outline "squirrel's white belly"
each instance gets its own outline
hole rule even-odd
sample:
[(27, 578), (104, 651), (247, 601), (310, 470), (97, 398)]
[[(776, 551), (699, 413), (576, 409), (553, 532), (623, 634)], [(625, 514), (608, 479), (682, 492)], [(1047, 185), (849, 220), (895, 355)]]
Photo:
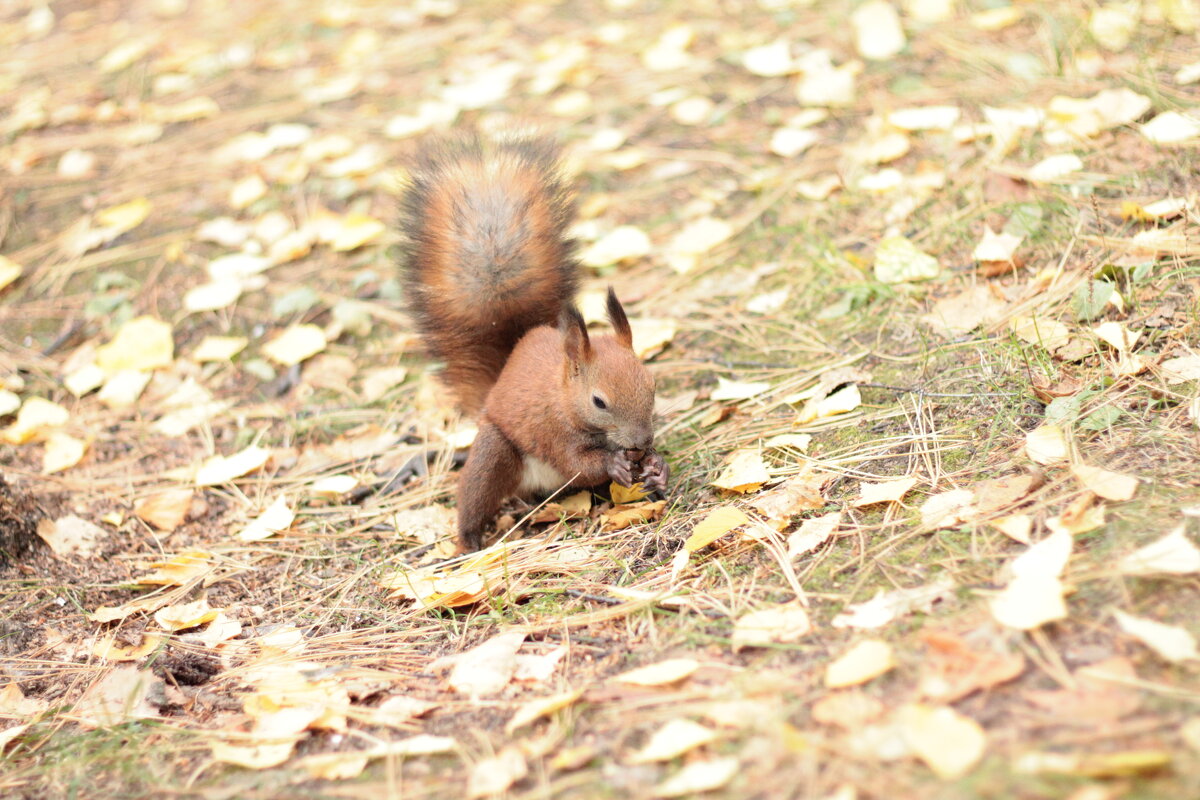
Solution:
[(555, 491), (561, 487), (567, 482), (567, 478), (547, 463), (531, 456), (525, 455), (524, 459), (522, 477), (518, 490), (519, 494), (543, 494)]

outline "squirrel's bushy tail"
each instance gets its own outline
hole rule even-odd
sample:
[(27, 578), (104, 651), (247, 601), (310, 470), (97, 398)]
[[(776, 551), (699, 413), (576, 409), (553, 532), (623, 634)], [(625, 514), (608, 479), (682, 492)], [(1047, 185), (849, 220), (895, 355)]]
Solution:
[(467, 413), (478, 411), (518, 340), (533, 326), (556, 324), (561, 309), (573, 301), (578, 281), (578, 268), (566, 230), (573, 216), (573, 196), (559, 169), (557, 148), (540, 138), (521, 138), (493, 144), (467, 139), (426, 147), (416, 161), (402, 200), (402, 230), (407, 239), (404, 255), (405, 284), (409, 308), (430, 354), (445, 363), (443, 378)]

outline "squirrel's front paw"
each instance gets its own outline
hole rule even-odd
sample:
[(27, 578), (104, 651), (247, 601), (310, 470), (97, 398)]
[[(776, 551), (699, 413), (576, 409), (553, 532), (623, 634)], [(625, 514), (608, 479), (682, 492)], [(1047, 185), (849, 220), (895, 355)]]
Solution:
[(641, 462), (641, 480), (643, 488), (648, 492), (661, 491), (666, 489), (670, 471), (667, 463), (661, 454), (653, 450), (646, 452)]
[(605, 464), (608, 475), (612, 480), (623, 486), (628, 487), (632, 486), (634, 482), (633, 475), (634, 464), (623, 450), (606, 452)]

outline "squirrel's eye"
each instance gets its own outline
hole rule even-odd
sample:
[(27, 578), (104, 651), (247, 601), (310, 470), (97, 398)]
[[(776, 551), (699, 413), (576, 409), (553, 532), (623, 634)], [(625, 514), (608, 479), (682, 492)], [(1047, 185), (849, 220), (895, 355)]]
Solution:
[(607, 409), (607, 404), (601, 397), (597, 395), (593, 395), (592, 400), (596, 408), (603, 410)]

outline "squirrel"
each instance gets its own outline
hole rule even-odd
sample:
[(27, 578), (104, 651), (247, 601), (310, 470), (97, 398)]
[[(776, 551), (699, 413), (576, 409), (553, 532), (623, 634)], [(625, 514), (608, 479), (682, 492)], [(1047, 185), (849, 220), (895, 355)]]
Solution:
[(478, 416), (478, 432), (460, 475), (457, 492), (459, 553), (480, 549), (485, 531), (506, 498), (553, 492), (565, 486), (588, 489), (609, 479), (628, 487), (639, 479), (647, 491), (664, 490), (669, 476), (668, 464), (653, 447), (654, 378), (632, 349), (632, 331), (625, 312), (610, 286), (606, 310), (613, 334), (591, 336), (574, 302), (581, 271), (567, 230), (574, 213), (574, 196), (560, 169), (557, 148), (542, 138), (518, 138), (487, 145), (476, 138), (426, 145), (416, 159), (401, 201), (404, 288), (409, 310), (428, 352), (445, 365), (441, 376), (464, 413)]

